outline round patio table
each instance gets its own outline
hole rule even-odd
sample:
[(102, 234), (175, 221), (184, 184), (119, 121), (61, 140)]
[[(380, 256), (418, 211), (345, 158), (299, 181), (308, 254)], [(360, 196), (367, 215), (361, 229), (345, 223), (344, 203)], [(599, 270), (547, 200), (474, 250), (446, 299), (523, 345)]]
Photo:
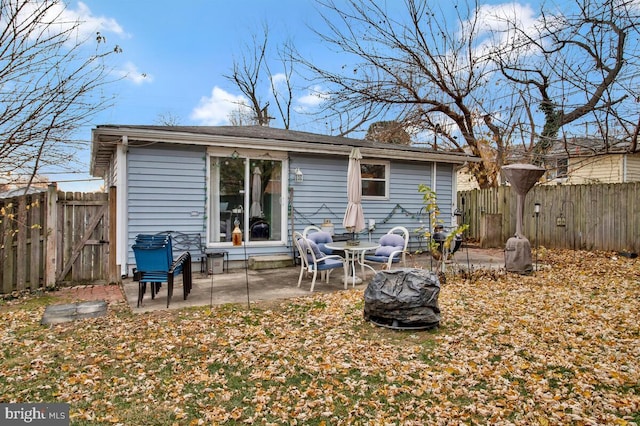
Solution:
[[(365, 275), (365, 271), (364, 267), (371, 269), (375, 274), (376, 270), (369, 265), (364, 263), (364, 256), (366, 251), (378, 249), (377, 248), (381, 246), (377, 243), (361, 241), (356, 245), (349, 244), (349, 241), (342, 241), (338, 242), (325, 243), (325, 247), (333, 250), (345, 251), (345, 260), (350, 264), (351, 270), (351, 275), (352, 287), (355, 287), (356, 281), (355, 266), (356, 260), (361, 267), (362, 278), (364, 279)], [(348, 288), (348, 284), (349, 278), (347, 278), (344, 283), (345, 289)]]

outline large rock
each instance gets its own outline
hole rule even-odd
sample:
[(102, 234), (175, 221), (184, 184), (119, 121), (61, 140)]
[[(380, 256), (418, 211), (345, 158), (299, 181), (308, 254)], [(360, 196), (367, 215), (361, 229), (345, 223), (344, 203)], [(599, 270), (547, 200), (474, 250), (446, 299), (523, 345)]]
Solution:
[(379, 271), (368, 285), (364, 293), (364, 318), (377, 324), (391, 328), (408, 329), (426, 329), (438, 326), (440, 319), (440, 310), (438, 304), (440, 285), (438, 277), (435, 273), (427, 270), (411, 268)]

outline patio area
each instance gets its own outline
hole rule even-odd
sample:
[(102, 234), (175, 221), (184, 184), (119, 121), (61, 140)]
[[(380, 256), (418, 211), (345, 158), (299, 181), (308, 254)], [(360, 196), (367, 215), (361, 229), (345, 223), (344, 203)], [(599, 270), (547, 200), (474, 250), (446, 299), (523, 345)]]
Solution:
[[(231, 303), (244, 304), (275, 300), (298, 298), (309, 296), (311, 279), (303, 277), (301, 287), (297, 287), (300, 266), (286, 268), (255, 270), (236, 268), (225, 273), (206, 276), (195, 271), (193, 275), (193, 286), (187, 300), (183, 300), (182, 277), (178, 278), (175, 284), (169, 309), (177, 309), (194, 306), (215, 306)], [(482, 249), (470, 247), (460, 249), (446, 265), (446, 271), (453, 273), (459, 270), (502, 269), (505, 265), (503, 249)], [(137, 308), (138, 283), (131, 278), (123, 280), (123, 291), (127, 302), (134, 313), (140, 313), (166, 309), (166, 284), (163, 285), (155, 299), (151, 299), (151, 291), (148, 287), (141, 306)], [(334, 292), (344, 290), (341, 271), (333, 271), (328, 284), (318, 278), (314, 292)], [(431, 258), (425, 254), (410, 256), (407, 260), (407, 267), (431, 268)], [(363, 290), (373, 275), (369, 272), (365, 281), (354, 286)], [(348, 288), (352, 288), (351, 282)]]

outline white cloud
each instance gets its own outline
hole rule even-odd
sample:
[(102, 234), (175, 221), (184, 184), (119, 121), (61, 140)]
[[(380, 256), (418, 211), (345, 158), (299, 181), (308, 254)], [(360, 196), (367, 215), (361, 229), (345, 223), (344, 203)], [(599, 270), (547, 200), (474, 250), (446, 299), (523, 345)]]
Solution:
[(477, 9), (478, 17), (476, 30), (480, 36), (479, 39), (483, 41), (478, 45), (476, 51), (479, 58), (495, 49), (500, 50), (509, 45), (513, 48), (519, 46), (516, 41), (519, 37), (520, 32), (529, 34), (535, 38), (536, 28), (539, 23), (536, 13), (530, 6), (517, 3), (502, 3), (504, 4), (486, 5), (482, 5)]
[(136, 65), (130, 62), (126, 62), (124, 66), (117, 71), (120, 76), (132, 82), (137, 85), (140, 85), (144, 83), (151, 83), (153, 80), (153, 76), (146, 73), (143, 73), (138, 70)]
[[(100, 16), (94, 16), (88, 6), (82, 2), (78, 2), (76, 9), (66, 5), (62, 2), (47, 6), (44, 2), (35, 1), (26, 3), (20, 12), (19, 18), (25, 22), (29, 22), (44, 11), (44, 16), (39, 21), (43, 31), (50, 32), (64, 32), (74, 27), (76, 32), (77, 38), (71, 37), (69, 41), (72, 45), (78, 42), (97, 37), (98, 31), (104, 39), (108, 34), (116, 34), (121, 37), (126, 35), (123, 29), (115, 19)], [(35, 36), (38, 32), (34, 32), (30, 35)]]
[(479, 15), (478, 28), (481, 31), (489, 31), (494, 30), (498, 31), (507, 29), (507, 22), (516, 22), (519, 29), (524, 30), (534, 27), (537, 22), (536, 13), (530, 6), (517, 3), (503, 3), (505, 4), (487, 5), (480, 5), (478, 11)]
[(241, 95), (234, 95), (216, 86), (212, 89), (211, 96), (201, 98), (199, 104), (192, 111), (190, 118), (198, 122), (202, 125), (223, 125), (229, 123), (229, 117), (232, 112), (236, 111), (240, 108), (246, 108), (247, 102), (245, 97)]
[(97, 32), (105, 33), (113, 33), (121, 36), (125, 35), (124, 29), (120, 26), (116, 20), (112, 18), (94, 16), (87, 5), (82, 2), (78, 2), (78, 8), (75, 10), (69, 8), (65, 11), (71, 19), (76, 19), (81, 22), (80, 29), (81, 35), (89, 36)]
[(272, 83), (276, 88), (286, 83), (287, 79), (286, 75), (283, 73), (278, 73), (272, 76)]
[(314, 86), (308, 90), (306, 94), (298, 98), (297, 101), (300, 110), (304, 110), (316, 107), (326, 100), (328, 95), (320, 86)]

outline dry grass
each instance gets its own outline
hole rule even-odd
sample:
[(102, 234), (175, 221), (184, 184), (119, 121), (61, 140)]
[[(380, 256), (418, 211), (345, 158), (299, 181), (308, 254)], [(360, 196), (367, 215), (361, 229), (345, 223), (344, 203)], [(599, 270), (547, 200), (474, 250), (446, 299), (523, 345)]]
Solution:
[(634, 259), (619, 258), (607, 253), (549, 251), (541, 254), (545, 269), (532, 276), (477, 272), (464, 278), (450, 276), (439, 297), (443, 321), (438, 329), (426, 332), (399, 332), (377, 327), (363, 320), (362, 291), (352, 290), (312, 296), (253, 308), (232, 305), (133, 315), (124, 304), (111, 305), (109, 316), (48, 327), (38, 324), (46, 305), (36, 295), (1, 305), (0, 334), (2, 357), (0, 364), (0, 402), (69, 402), (73, 424), (223, 424), (246, 423), (269, 424), (585, 424), (640, 424), (640, 266)]

